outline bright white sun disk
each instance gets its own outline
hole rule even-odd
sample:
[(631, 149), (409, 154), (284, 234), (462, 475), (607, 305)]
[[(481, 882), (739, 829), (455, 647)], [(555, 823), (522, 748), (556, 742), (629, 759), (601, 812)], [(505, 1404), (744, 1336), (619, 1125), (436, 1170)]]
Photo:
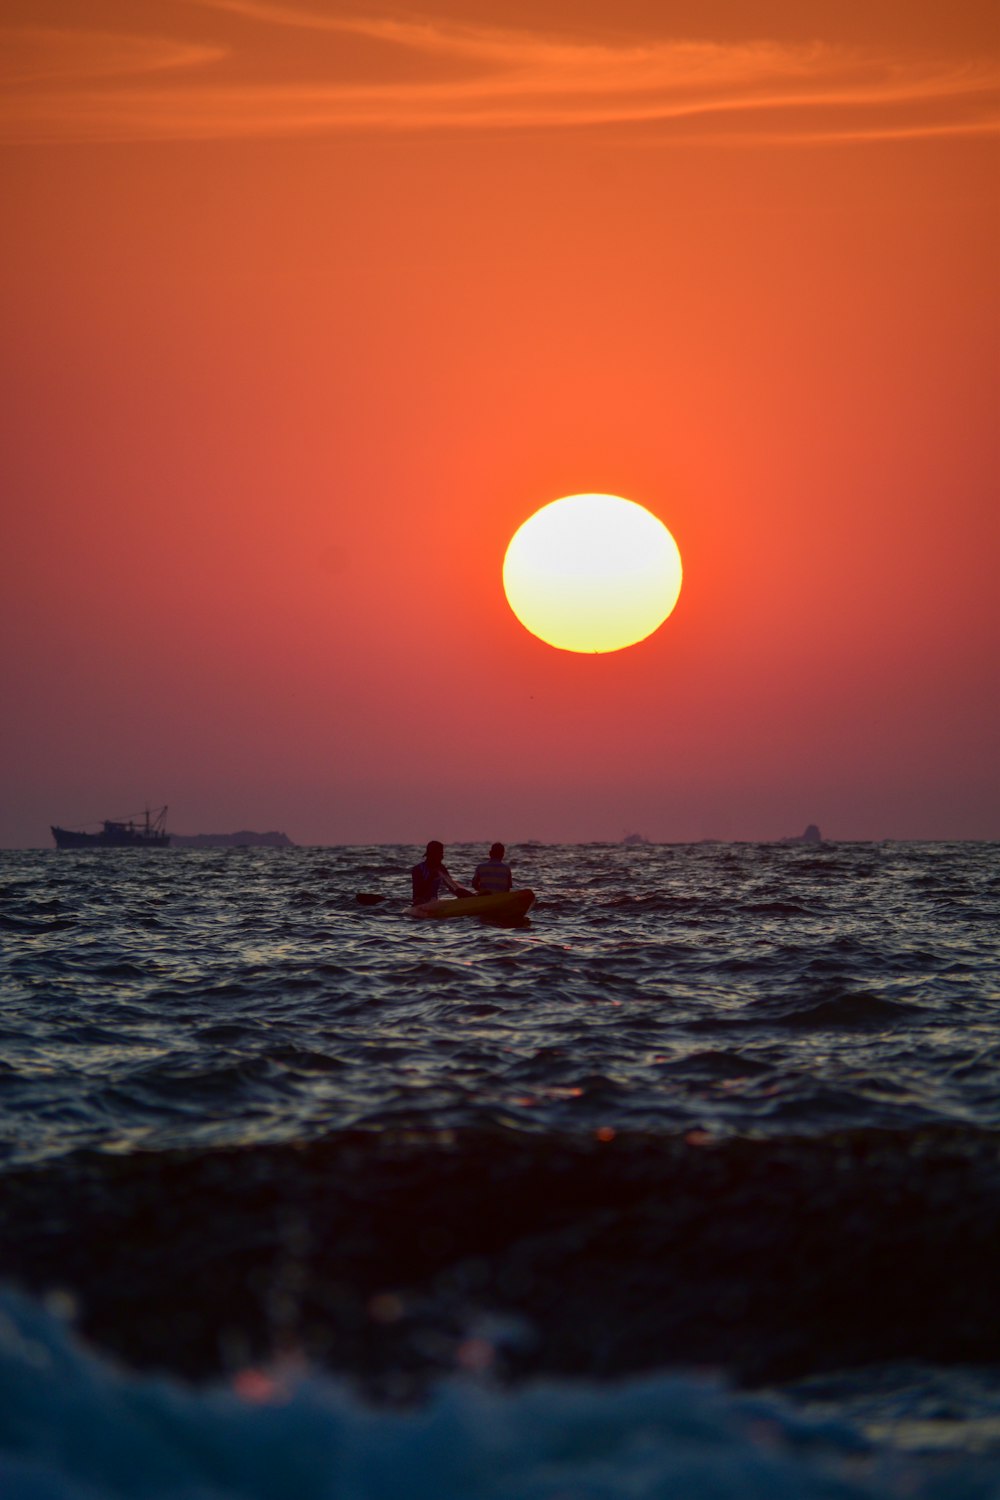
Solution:
[(639, 642), (654, 632), (673, 611), (682, 585), (682, 565), (677, 545), (667, 528), (645, 508), (620, 497), (601, 494), (582, 494), (564, 497), (541, 508), (520, 527), (509, 544), (503, 566), (504, 589), (514, 614), (530, 632), (559, 649), (588, 653), (615, 651)]

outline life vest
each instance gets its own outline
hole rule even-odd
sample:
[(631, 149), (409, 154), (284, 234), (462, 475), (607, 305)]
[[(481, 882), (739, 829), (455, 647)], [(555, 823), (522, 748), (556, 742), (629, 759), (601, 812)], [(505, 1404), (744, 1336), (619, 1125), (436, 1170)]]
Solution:
[(512, 874), (509, 866), (501, 860), (490, 860), (477, 866), (473, 884), (477, 891), (484, 894), (501, 893), (509, 891), (512, 886)]

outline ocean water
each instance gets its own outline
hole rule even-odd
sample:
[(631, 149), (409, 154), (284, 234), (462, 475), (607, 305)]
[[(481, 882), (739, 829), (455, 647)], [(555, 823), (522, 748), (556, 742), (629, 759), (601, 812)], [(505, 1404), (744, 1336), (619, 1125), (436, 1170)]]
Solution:
[[(585, 1500), (614, 1496), (1000, 1496), (1000, 846), (985, 843), (512, 847), (515, 881), (538, 893), (529, 920), (518, 926), (407, 920), (409, 848), (180, 851), (4, 852), (0, 861), (0, 1494), (20, 1500), (101, 1495), (414, 1497)], [(451, 846), (449, 868), (467, 880), (482, 850)], [(380, 905), (359, 905), (357, 890), (385, 895)]]

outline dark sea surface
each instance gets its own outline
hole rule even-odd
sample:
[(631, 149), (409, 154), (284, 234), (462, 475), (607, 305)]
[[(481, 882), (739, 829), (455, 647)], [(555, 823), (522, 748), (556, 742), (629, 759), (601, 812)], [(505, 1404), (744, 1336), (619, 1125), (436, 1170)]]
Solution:
[[(516, 927), (406, 919), (414, 847), (176, 851), (3, 852), (0, 858), (0, 1495), (6, 1500), (92, 1500), (93, 1496), (328, 1497), (332, 1500), (639, 1500), (763, 1496), (1000, 1497), (1000, 852), (998, 844), (822, 844), (818, 845), (522, 846), (509, 850), (516, 882), (538, 893), (528, 922)], [(451, 872), (467, 881), (483, 848), (449, 846)], [(363, 907), (357, 890), (387, 897)]]

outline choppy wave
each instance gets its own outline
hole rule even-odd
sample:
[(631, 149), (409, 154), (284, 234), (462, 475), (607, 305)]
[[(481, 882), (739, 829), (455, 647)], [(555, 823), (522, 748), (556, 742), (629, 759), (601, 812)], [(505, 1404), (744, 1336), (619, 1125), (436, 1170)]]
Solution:
[[(948, 1423), (926, 1418), (926, 1393), (883, 1404), (880, 1442), (855, 1423), (797, 1410), (779, 1398), (739, 1398), (708, 1378), (662, 1377), (606, 1387), (567, 1381), (507, 1391), (468, 1380), (445, 1383), (418, 1407), (404, 1410), (366, 1407), (340, 1385), (293, 1364), (243, 1369), (226, 1387), (196, 1392), (169, 1381), (130, 1377), (80, 1348), (60, 1322), (41, 1308), (0, 1292), (0, 1488), (6, 1500), (153, 1500), (180, 1497), (214, 1500), (408, 1500), (669, 1500), (886, 1500), (937, 1500), (995, 1494), (996, 1467), (989, 1457), (941, 1446)], [(1000, 1430), (1000, 1405), (987, 1393), (972, 1429), (988, 1445)], [(936, 1424), (938, 1445), (931, 1464), (906, 1449), (932, 1446)]]
[[(42, 1295), (55, 1290), (74, 1299), (82, 1331), (134, 1367), (174, 1369), (193, 1379), (217, 1378), (248, 1358), (267, 1360), (289, 1345), (380, 1395), (416, 1394), (461, 1366), (460, 1350), (486, 1322), (506, 1330), (491, 1353), (494, 1372), (512, 1380), (553, 1374), (613, 1378), (669, 1366), (712, 1366), (752, 1385), (902, 1360), (988, 1364), (1000, 1357), (996, 1256), (1000, 1238), (1000, 1147), (994, 1134), (953, 1128), (912, 1133), (872, 1130), (815, 1137), (734, 1141), (694, 1130), (679, 1138), (607, 1132), (599, 1139), (516, 1132), (354, 1132), (313, 1144), (78, 1156), (5, 1174), (0, 1202), (0, 1276)], [(718, 1077), (719, 1059), (703, 1053), (701, 1066)]]
[[(413, 924), (401, 919), (410, 849), (5, 854), (2, 1045), (8, 1072), (0, 1110), (0, 1161), (17, 1162), (126, 1141), (152, 1148), (321, 1138), (332, 1130), (393, 1126), (592, 1131), (605, 1128), (750, 1134), (879, 1126), (907, 1129), (953, 1121), (1000, 1126), (995, 1034), (1000, 886), (996, 846), (832, 845), (820, 850), (780, 846), (529, 848), (513, 852), (517, 877), (539, 892), (533, 920), (514, 931), (473, 923)], [(708, 1037), (730, 1059), (725, 1077), (711, 1078), (698, 1061)], [(376, 886), (389, 898), (379, 907), (358, 906), (354, 890)], [(453, 852), (457, 871), (476, 857), (472, 849)]]

